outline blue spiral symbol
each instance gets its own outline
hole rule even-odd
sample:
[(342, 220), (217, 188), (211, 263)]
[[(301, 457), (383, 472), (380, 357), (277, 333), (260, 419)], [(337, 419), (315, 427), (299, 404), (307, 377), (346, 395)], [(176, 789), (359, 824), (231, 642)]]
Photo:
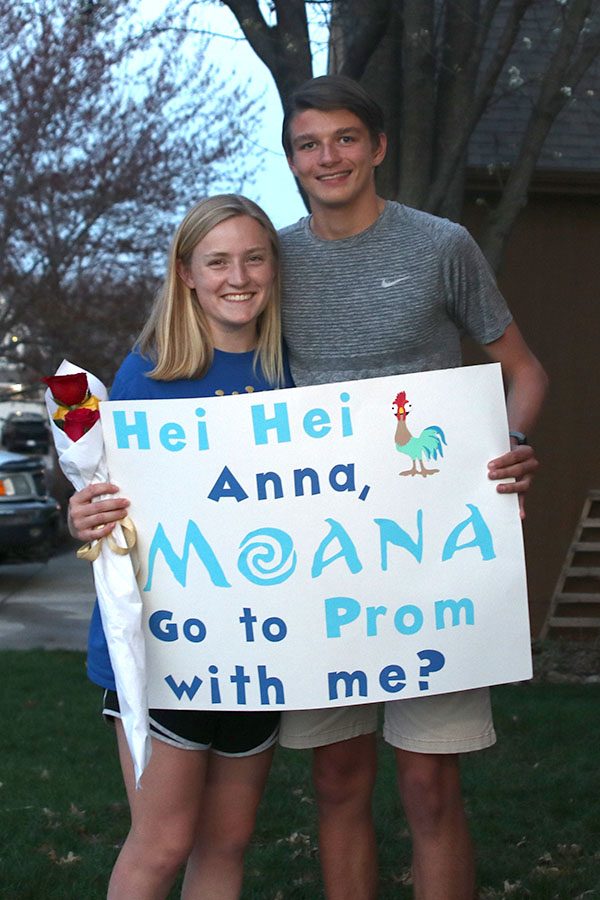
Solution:
[(284, 531), (274, 528), (265, 528), (248, 533), (240, 545), (240, 554), (238, 560), (238, 569), (245, 578), (256, 585), (267, 585), (280, 584), (287, 580), (294, 572), (297, 562), (297, 557), (291, 537)]

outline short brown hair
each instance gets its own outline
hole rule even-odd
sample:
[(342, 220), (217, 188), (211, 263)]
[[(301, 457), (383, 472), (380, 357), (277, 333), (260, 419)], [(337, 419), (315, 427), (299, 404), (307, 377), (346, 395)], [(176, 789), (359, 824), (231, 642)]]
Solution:
[(380, 134), (385, 132), (384, 116), (381, 107), (364, 89), (360, 84), (347, 76), (337, 75), (327, 75), (308, 80), (294, 90), (284, 105), (284, 116), (282, 130), (282, 143), (287, 157), (291, 157), (293, 153), (289, 132), (292, 120), (299, 113), (309, 109), (328, 111), (346, 109), (358, 117), (367, 128), (374, 144), (378, 143)]

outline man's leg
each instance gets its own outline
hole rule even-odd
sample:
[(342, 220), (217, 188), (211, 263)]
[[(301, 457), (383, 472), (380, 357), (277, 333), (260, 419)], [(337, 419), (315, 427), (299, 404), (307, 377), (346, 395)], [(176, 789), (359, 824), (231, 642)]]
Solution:
[(330, 900), (374, 900), (377, 895), (377, 853), (372, 813), (372, 794), (376, 772), (376, 751), (377, 705), (368, 705), (282, 712), (280, 742), (283, 746), (295, 749), (314, 749), (313, 776), (318, 806), (320, 854), (326, 897)]
[(473, 851), (463, 803), (460, 782), (459, 759), (457, 755), (424, 754), (396, 749), (397, 773), (400, 794), (411, 832), (413, 844), (413, 869), (414, 895), (417, 900), (473, 900), (475, 892), (475, 880)]
[(372, 813), (372, 796), (376, 772), (376, 743), (374, 734), (368, 734), (314, 749), (313, 775), (318, 807), (320, 856), (327, 900), (376, 900), (378, 878), (376, 841)]
[(489, 747), (495, 742), (489, 691), (485, 688), (428, 697), (419, 697), (385, 704), (384, 738), (395, 748), (398, 784), (413, 840), (413, 863), (414, 893), (417, 900), (473, 900), (475, 888), (473, 851), (463, 804), (460, 780), (459, 754)]

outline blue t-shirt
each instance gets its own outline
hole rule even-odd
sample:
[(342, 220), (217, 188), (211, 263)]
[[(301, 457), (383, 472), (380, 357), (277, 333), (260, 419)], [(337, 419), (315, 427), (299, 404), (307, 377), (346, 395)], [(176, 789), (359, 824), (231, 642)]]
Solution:
[[(149, 378), (147, 374), (154, 366), (151, 360), (134, 351), (127, 356), (118, 371), (110, 395), (110, 400), (175, 399), (230, 395), (272, 390), (273, 386), (263, 375), (259, 361), (254, 368), (254, 352), (230, 353), (215, 349), (213, 364), (203, 378), (162, 381)], [(116, 690), (115, 682), (97, 601), (93, 611), (88, 638), (87, 672), (90, 680), (106, 689)], [(280, 387), (292, 387), (293, 383), (286, 358), (284, 373), (284, 382)]]

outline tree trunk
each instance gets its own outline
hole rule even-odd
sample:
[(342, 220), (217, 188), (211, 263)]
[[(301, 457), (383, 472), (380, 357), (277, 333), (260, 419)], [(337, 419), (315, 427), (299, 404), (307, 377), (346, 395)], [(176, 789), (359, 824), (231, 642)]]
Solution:
[(388, 143), (388, 148), (385, 160), (378, 168), (376, 179), (378, 193), (385, 198), (394, 199), (398, 197), (400, 186), (400, 173), (402, 102), (401, 80), (398, 71), (400, 61), (403, 29), (402, 0), (392, 0), (387, 26), (384, 34), (366, 67), (360, 80), (365, 88), (379, 103), (384, 113)]

